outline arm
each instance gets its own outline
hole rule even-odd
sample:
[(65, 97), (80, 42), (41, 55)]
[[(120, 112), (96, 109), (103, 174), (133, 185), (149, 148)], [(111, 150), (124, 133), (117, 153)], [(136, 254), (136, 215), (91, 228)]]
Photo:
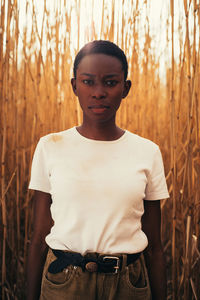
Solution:
[(142, 218), (142, 228), (147, 236), (148, 240), (148, 247), (144, 250), (144, 255), (149, 277), (152, 294), (152, 300), (166, 300), (166, 272), (164, 255), (162, 247), (160, 234), (161, 220), (160, 201), (156, 200), (156, 201), (144, 201), (144, 214)]
[(45, 240), (46, 235), (50, 232), (50, 229), (53, 224), (50, 211), (51, 199), (50, 194), (43, 192), (39, 191), (35, 191), (34, 198), (34, 229), (31, 241), (29, 248), (29, 252), (27, 266), (27, 300), (38, 300), (40, 295), (40, 291), (41, 283), (43, 268), (45, 261), (48, 249), (47, 243), (46, 245)]

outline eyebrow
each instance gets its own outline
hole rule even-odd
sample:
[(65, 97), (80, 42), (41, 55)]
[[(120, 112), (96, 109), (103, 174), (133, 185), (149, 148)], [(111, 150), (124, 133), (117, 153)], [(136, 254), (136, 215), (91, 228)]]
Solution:
[[(106, 78), (118, 77), (121, 75), (117, 73), (112, 73), (114, 74), (110, 74), (103, 76)], [(92, 77), (96, 77), (96, 75), (89, 73), (81, 73), (80, 75)]]

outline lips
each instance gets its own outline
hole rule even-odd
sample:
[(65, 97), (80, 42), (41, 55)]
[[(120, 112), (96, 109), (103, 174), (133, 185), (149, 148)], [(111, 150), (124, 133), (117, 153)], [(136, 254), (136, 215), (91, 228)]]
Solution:
[(109, 106), (105, 105), (91, 105), (87, 107), (92, 110), (93, 113), (97, 114), (101, 114), (105, 112), (106, 110), (110, 108)]
[(109, 106), (105, 105), (101, 105), (103, 104), (99, 105), (91, 105), (87, 107), (90, 109), (96, 109), (109, 108)]

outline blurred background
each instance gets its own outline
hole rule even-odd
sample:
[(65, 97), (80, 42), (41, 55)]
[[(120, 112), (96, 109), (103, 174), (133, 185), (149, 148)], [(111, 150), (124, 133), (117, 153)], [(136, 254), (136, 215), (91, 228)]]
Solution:
[(32, 192), (28, 190), (32, 157), (36, 144), (40, 137), (48, 133), (64, 130), (80, 123), (82, 117), (78, 103), (71, 90), (70, 81), (72, 74), (73, 59), (78, 51), (86, 42), (96, 39), (107, 39), (119, 45), (127, 55), (129, 66), (129, 78), (132, 82), (131, 92), (124, 101), (118, 113), (117, 121), (120, 126), (149, 139), (160, 145), (163, 156), (170, 199), (162, 201), (162, 237), (167, 263), (168, 287), (168, 299), (200, 300), (200, 163), (200, 0), (194, 0), (75, 0), (0, 0), (0, 201), (0, 248), (1, 296), (2, 300), (13, 299), (20, 300), (25, 299), (25, 273), (27, 254), (32, 228)]

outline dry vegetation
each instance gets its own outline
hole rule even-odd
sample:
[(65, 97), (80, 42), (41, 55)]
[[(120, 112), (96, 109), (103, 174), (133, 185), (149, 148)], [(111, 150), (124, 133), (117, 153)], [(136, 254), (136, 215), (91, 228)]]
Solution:
[[(166, 28), (166, 54), (163, 67), (166, 71), (166, 78), (162, 79), (159, 72), (160, 64), (158, 59), (156, 46), (152, 46), (154, 37), (150, 35), (148, 13), (144, 21), (141, 17), (141, 11), (148, 11), (149, 0), (142, 3), (137, 1), (115, 1), (122, 4), (121, 13), (115, 11), (113, 0), (111, 10), (108, 5), (111, 1), (98, 1), (103, 3), (101, 27), (98, 33), (92, 20), (86, 35), (85, 41), (97, 38), (108, 39), (116, 42), (124, 49), (128, 56), (130, 67), (129, 77), (133, 83), (132, 91), (120, 110), (118, 117), (119, 125), (141, 135), (151, 139), (160, 145), (163, 156), (170, 195), (170, 199), (162, 202), (163, 222), (162, 234), (168, 269), (168, 299), (200, 300), (200, 183), (200, 126), (199, 122), (200, 112), (200, 44), (199, 36), (200, 18), (200, 7), (199, 0), (180, 0), (184, 14), (180, 21), (177, 33), (174, 27), (174, 1), (171, 0), (170, 8), (164, 24)], [(77, 101), (72, 94), (70, 83), (73, 55), (79, 49), (81, 28), (79, 15), (81, 0), (71, 1), (56, 1), (60, 3), (74, 3), (68, 9), (58, 8), (55, 12), (55, 18), (50, 22), (50, 14), (45, 4), (41, 31), (38, 26), (36, 11), (32, 0), (23, 0), (26, 4), (27, 19), (31, 25), (20, 30), (19, 25), (19, 0), (1, 0), (0, 29), (0, 176), (0, 201), (0, 223), (1, 291), (2, 299), (24, 299), (24, 271), (26, 263), (27, 250), (31, 234), (32, 207), (31, 198), (32, 194), (27, 188), (29, 180), (32, 154), (39, 137), (53, 131), (61, 131), (81, 122), (81, 114)], [(73, 44), (72, 28), (76, 20), (77, 42)], [(141, 25), (143, 29), (144, 48), (140, 43)], [(174, 53), (175, 46), (181, 50), (177, 58)], [(129, 10), (125, 9), (129, 2)]]

